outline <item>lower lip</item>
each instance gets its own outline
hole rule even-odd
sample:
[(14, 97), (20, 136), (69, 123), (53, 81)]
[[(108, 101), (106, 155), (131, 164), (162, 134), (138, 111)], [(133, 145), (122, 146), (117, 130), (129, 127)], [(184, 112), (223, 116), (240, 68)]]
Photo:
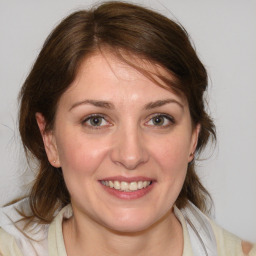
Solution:
[(152, 189), (154, 185), (154, 182), (147, 187), (139, 190), (138, 190), (130, 192), (126, 192), (117, 190), (113, 188), (108, 187), (100, 183), (105, 191), (106, 191), (110, 194), (120, 199), (129, 200), (137, 199), (142, 197), (149, 193)]

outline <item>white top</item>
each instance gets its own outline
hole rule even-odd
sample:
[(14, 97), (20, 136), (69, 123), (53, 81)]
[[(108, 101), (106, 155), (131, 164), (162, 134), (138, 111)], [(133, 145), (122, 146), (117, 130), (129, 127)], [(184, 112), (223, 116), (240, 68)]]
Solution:
[[(26, 199), (13, 206), (9, 206), (1, 209), (0, 216), (0, 256), (32, 256), (36, 255), (41, 256), (67, 256), (62, 231), (62, 223), (64, 218), (70, 218), (72, 215), (72, 209), (70, 205), (63, 208), (56, 216), (51, 224), (47, 225), (40, 225), (35, 226), (36, 234), (31, 235), (35, 241), (28, 238), (20, 231), (21, 223), (12, 224), (13, 222), (21, 218), (15, 210), (15, 206), (19, 209), (28, 203)], [(189, 215), (189, 220), (192, 224), (193, 228), (196, 228), (200, 237), (205, 241), (203, 236), (207, 236), (212, 239), (210, 232), (213, 231), (214, 240), (217, 246), (217, 253), (216, 251), (210, 254), (208, 250), (208, 255), (231, 256), (242, 256), (243, 254), (241, 244), (241, 239), (220, 228), (214, 223), (201, 213), (198, 214), (207, 221), (210, 225), (208, 228), (204, 229), (204, 223), (198, 227), (196, 223), (197, 221), (194, 217), (190, 215), (189, 211), (183, 210), (181, 211), (175, 207), (175, 214), (181, 223), (183, 230), (184, 241), (183, 256), (206, 255), (205, 253), (199, 254), (199, 248), (195, 241), (191, 232), (187, 218)], [(250, 256), (256, 256), (256, 243), (249, 255)], [(193, 254), (193, 250), (197, 252)]]

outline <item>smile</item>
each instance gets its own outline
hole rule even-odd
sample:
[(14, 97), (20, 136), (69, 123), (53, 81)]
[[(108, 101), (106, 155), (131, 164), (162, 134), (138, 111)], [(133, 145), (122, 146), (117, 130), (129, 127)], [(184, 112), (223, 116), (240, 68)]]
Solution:
[(121, 181), (114, 180), (116, 181), (100, 181), (102, 185), (106, 186), (107, 187), (112, 188), (119, 191), (128, 192), (133, 192), (139, 190), (144, 189), (151, 185), (152, 183), (152, 181), (135, 181), (129, 182)]

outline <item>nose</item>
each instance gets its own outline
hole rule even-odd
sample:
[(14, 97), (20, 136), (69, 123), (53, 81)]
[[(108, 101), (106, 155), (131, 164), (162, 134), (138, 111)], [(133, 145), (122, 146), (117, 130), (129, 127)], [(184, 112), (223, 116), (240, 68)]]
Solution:
[(111, 153), (111, 159), (114, 163), (123, 166), (125, 169), (130, 170), (134, 170), (140, 165), (147, 162), (149, 158), (149, 154), (146, 148), (146, 143), (145, 139), (137, 128), (132, 128), (134, 129), (123, 129), (117, 132), (114, 136), (115, 136), (113, 145)]

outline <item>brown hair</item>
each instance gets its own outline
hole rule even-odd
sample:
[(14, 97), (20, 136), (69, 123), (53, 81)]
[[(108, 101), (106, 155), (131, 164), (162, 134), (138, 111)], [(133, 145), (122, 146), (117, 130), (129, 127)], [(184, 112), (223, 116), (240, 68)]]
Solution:
[[(43, 142), (35, 117), (36, 112), (41, 112), (46, 121), (46, 131), (53, 129), (58, 101), (73, 81), (79, 68), (80, 63), (90, 55), (105, 47), (109, 48), (121, 58), (126, 61), (120, 52), (125, 52), (135, 56), (141, 56), (153, 64), (157, 64), (164, 68), (177, 79), (176, 84), (164, 77), (160, 77), (164, 83), (173, 89), (182, 93), (187, 98), (193, 124), (202, 124), (196, 151), (200, 152), (208, 141), (211, 134), (215, 139), (215, 126), (205, 111), (203, 95), (207, 87), (207, 72), (197, 56), (190, 42), (189, 37), (185, 29), (173, 21), (157, 13), (140, 6), (119, 2), (106, 2), (94, 8), (75, 12), (63, 20), (53, 31), (46, 40), (38, 57), (20, 92), (20, 102), (19, 127), (22, 140), (28, 160), (32, 157), (38, 159), (39, 167), (35, 180), (29, 196), (32, 213), (31, 219), (35, 218), (43, 223), (49, 223), (53, 218), (55, 211), (70, 203), (70, 196), (64, 181), (61, 168), (54, 168), (48, 161)], [(176, 203), (178, 207), (183, 208), (189, 200), (203, 211), (207, 209), (206, 199), (210, 197), (208, 193), (201, 183), (195, 171), (195, 162), (188, 164), (188, 170), (184, 185)], [(135, 68), (140, 69), (136, 64)]]

